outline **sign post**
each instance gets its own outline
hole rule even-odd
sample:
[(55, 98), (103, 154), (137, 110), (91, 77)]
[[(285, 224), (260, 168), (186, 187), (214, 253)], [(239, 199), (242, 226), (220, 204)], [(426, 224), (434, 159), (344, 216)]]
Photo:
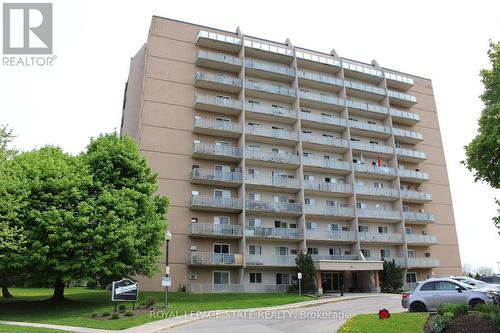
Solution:
[(117, 303), (116, 302), (123, 301), (133, 302), (133, 308), (135, 311), (135, 302), (138, 301), (139, 285), (138, 283), (131, 280), (127, 278), (125, 278), (119, 281), (114, 281), (112, 284), (112, 301), (115, 302), (115, 312), (116, 312), (116, 307)]
[(299, 271), (297, 275), (298, 279), (298, 282), (299, 296), (301, 296), (301, 287), (302, 273), (300, 272)]

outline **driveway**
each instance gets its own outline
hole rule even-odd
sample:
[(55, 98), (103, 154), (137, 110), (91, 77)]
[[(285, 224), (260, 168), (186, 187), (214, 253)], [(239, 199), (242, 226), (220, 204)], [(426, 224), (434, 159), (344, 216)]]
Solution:
[(192, 322), (188, 324), (160, 331), (166, 333), (234, 333), (276, 333), (280, 332), (293, 333), (307, 333), (336, 332), (346, 320), (356, 314), (375, 313), (384, 307), (392, 312), (400, 312), (404, 310), (400, 305), (401, 295), (382, 295), (367, 296), (367, 298), (346, 300), (310, 307), (278, 311), (247, 311), (243, 310), (230, 313), (225, 313), (215, 317)]

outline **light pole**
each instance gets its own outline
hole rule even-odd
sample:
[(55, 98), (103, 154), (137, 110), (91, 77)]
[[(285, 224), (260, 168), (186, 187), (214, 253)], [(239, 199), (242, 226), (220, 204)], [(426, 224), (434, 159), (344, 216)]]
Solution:
[[(171, 232), (168, 229), (165, 234), (166, 245), (165, 252), (166, 259), (165, 264), (165, 277), (168, 278), (169, 276), (169, 241), (171, 240), (172, 236)], [(168, 309), (168, 287), (166, 284), (165, 289), (164, 309)]]

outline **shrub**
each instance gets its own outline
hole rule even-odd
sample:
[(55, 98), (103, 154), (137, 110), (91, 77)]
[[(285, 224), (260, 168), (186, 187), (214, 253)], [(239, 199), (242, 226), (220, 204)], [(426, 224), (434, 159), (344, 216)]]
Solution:
[(102, 317), (106, 317), (110, 316), (110, 312), (106, 311), (102, 313)]
[(97, 312), (93, 312), (91, 315), (91, 317), (97, 317), (98, 316)]
[(478, 304), (475, 309), (477, 311), (480, 313), (500, 313), (500, 306), (492, 304)]
[(448, 326), (450, 322), (452, 317), (450, 313), (445, 314), (447, 315), (437, 315), (433, 316), (429, 319), (430, 321), (430, 329), (432, 333), (442, 333)]
[(119, 314), (115, 312), (114, 312), (111, 317), (113, 319), (119, 319)]
[(134, 316), (134, 311), (130, 310), (127, 311), (123, 314), (128, 317)]
[(122, 304), (121, 303), (118, 307), (119, 310), (125, 310), (126, 308), (126, 306)]
[(156, 303), (156, 299), (153, 297), (147, 297), (144, 302), (144, 304), (148, 307), (153, 307)]
[(465, 304), (456, 304), (442, 303), (437, 306), (437, 311), (438, 315), (443, 315), (447, 313), (451, 313), (453, 317), (458, 315), (459, 314), (464, 314), (464, 315), (468, 314), (468, 306)]
[(380, 278), (381, 284), (381, 288), (383, 292), (396, 292), (400, 291), (403, 286), (403, 274), (404, 270), (400, 267), (402, 266), (396, 264), (393, 258), (392, 261), (386, 260), (383, 263), (383, 270)]
[(96, 289), (98, 286), (97, 281), (92, 279), (93, 280), (88, 280), (86, 283), (86, 287), (89, 289)]

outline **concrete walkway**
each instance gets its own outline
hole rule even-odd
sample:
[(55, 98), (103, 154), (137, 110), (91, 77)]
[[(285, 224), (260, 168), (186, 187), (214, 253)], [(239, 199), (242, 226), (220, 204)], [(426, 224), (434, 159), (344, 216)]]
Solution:
[[(32, 327), (55, 329), (71, 332), (86, 333), (108, 333), (112, 332), (129, 333), (151, 333), (160, 331), (201, 320), (229, 315), (236, 312), (244, 312), (248, 313), (266, 311), (278, 311), (289, 310), (319, 306), (330, 303), (367, 298), (376, 298), (387, 297), (387, 294), (379, 294), (367, 293), (365, 294), (345, 294), (345, 296), (329, 296), (316, 300), (288, 304), (270, 307), (254, 308), (231, 310), (215, 310), (183, 315), (166, 319), (162, 319), (124, 330), (109, 330), (57, 325), (24, 322), (0, 321), (3, 324)], [(164, 313), (160, 311), (155, 314), (160, 318)]]

